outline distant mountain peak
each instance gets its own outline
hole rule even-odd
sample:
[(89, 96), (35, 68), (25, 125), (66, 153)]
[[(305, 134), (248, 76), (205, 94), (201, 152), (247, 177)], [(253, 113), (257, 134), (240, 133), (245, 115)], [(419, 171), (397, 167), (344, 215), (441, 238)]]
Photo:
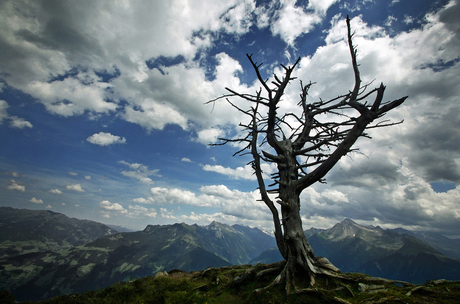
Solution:
[(334, 239), (339, 240), (349, 237), (355, 237), (359, 232), (364, 230), (369, 231), (374, 231), (374, 229), (363, 226), (356, 223), (352, 220), (348, 218), (347, 218), (342, 221), (343, 222), (338, 223), (324, 233), (327, 233), (330, 239)]
[(342, 222), (338, 223), (339, 224), (354, 225), (358, 225), (359, 227), (359, 225), (349, 218), (345, 218)]
[(233, 227), (223, 223), (218, 222), (214, 220), (207, 226), (205, 226), (206, 229), (213, 230), (223, 230), (221, 229), (229, 230), (233, 231), (234, 229)]
[(207, 226), (210, 227), (220, 227), (225, 225), (226, 227), (226, 224), (221, 223), (214, 220)]
[(220, 223), (214, 220), (208, 225), (208, 227), (213, 226), (219, 226)]

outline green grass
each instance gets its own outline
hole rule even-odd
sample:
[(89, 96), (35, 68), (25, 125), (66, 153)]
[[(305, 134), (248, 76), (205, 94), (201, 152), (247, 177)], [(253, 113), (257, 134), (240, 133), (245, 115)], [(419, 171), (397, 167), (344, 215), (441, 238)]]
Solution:
[[(302, 292), (287, 295), (283, 286), (279, 285), (256, 294), (252, 292), (257, 288), (265, 287), (273, 280), (274, 276), (258, 280), (254, 276), (238, 286), (233, 281), (251, 267), (247, 266), (224, 267), (219, 269), (210, 269), (200, 272), (187, 273), (177, 270), (170, 271), (168, 276), (154, 277), (147, 277), (128, 282), (120, 282), (106, 288), (82, 293), (60, 296), (38, 302), (22, 302), (27, 303), (54, 304), (59, 303), (75, 304), (85, 303), (125, 303), (130, 304), (165, 303), (169, 304), (178, 303), (184, 304), (191, 303), (202, 304), (259, 303), (334, 303), (334, 299), (339, 298), (351, 303), (457, 303), (460, 298), (460, 282), (429, 282), (425, 285), (400, 287), (393, 284), (367, 281), (368, 276), (360, 274), (350, 274), (350, 280), (340, 280), (322, 277), (318, 277), (317, 282), (313, 289), (306, 289)], [(383, 285), (384, 290), (376, 293), (365, 293), (360, 291), (358, 283), (364, 283), (368, 285)], [(0, 303), (14, 303), (12, 296), (7, 291), (1, 290), (0, 295)], [(308, 288), (302, 278), (297, 278), (296, 283), (298, 288)], [(263, 264), (256, 266), (262, 268)], [(406, 295), (411, 291), (412, 295)]]

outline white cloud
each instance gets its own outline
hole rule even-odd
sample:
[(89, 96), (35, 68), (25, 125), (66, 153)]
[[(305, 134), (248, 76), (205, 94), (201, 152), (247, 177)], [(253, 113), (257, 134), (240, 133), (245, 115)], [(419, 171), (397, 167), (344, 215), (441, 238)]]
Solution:
[(209, 129), (202, 130), (197, 133), (197, 136), (196, 141), (206, 145), (215, 143), (219, 140), (217, 139), (225, 136), (225, 131), (222, 130), (217, 128), (211, 128)]
[(339, 1), (340, 0), (309, 0), (309, 2), (307, 8), (312, 9), (322, 15), (326, 14), (327, 10), (335, 3)]
[(349, 201), (345, 193), (343, 193), (337, 190), (331, 189), (332, 190), (328, 190), (320, 194), (324, 197), (337, 203), (340, 202), (345, 202), (345, 203), (349, 202)]
[[(203, 170), (216, 172), (221, 174), (226, 175), (233, 179), (239, 179), (256, 180), (256, 175), (255, 177), (254, 171), (251, 165), (246, 165), (243, 167), (238, 167), (235, 169), (230, 168), (219, 165), (207, 165), (209, 164), (203, 166)], [(263, 173), (263, 178), (269, 178), (269, 175), (276, 170), (276, 165), (272, 164), (267, 164), (263, 163), (261, 166)]]
[(184, 129), (187, 129), (187, 119), (175, 109), (168, 105), (159, 104), (152, 100), (146, 99), (138, 106), (129, 106), (125, 107), (125, 112), (123, 115), (123, 117), (126, 121), (138, 124), (150, 131), (155, 129), (160, 130), (164, 128), (166, 124), (176, 124), (180, 126)]
[[(175, 188), (171, 188), (155, 187), (151, 188), (151, 197), (141, 201), (144, 203), (148, 203), (158, 205), (189, 205), (199, 207), (210, 207), (220, 209), (222, 213), (230, 216), (239, 217), (242, 221), (251, 219), (265, 222), (264, 226), (271, 226), (271, 216), (267, 207), (259, 201), (259, 191), (247, 192), (242, 192), (238, 190), (230, 190), (224, 185), (213, 185), (211, 186), (202, 186), (200, 189), (201, 194), (198, 195), (191, 191)], [(173, 216), (172, 213), (163, 212), (160, 208), (161, 216)], [(140, 198), (135, 201), (140, 202)]]
[(87, 138), (87, 141), (93, 144), (94, 144), (102, 146), (109, 146), (107, 145), (126, 143), (126, 139), (123, 137), (113, 135), (109, 133), (103, 132), (98, 132), (100, 133), (96, 133), (91, 136)]
[(251, 1), (240, 1), (235, 6), (226, 11), (227, 12), (220, 17), (227, 21), (222, 24), (224, 30), (229, 33), (233, 33), (237, 35), (240, 35), (248, 32), (252, 24), (252, 18), (251, 14), (255, 7), (255, 2)]
[(78, 192), (85, 192), (84, 188), (83, 190), (80, 184), (74, 184), (72, 185), (67, 185), (66, 188), (68, 190), (70, 190)]
[(200, 206), (205, 206), (209, 205), (209, 202), (201, 201), (196, 197), (195, 193), (190, 191), (173, 188), (154, 187), (150, 190), (152, 197), (148, 198), (153, 202), (152, 203), (161, 205), (170, 204), (182, 204)]
[(20, 185), (17, 181), (13, 180), (10, 180), (9, 182), (9, 186), (8, 184), (7, 189), (12, 190), (16, 190), (21, 192), (25, 192), (25, 187), (24, 185)]
[(7, 110), (8, 106), (8, 103), (6, 101), (2, 100), (0, 100), (0, 124), (2, 123), (4, 119), (8, 118)]
[(219, 197), (227, 199), (231, 199), (234, 195), (234, 192), (229, 189), (224, 185), (213, 185), (209, 186), (201, 186), (200, 191), (206, 195), (211, 196)]
[(43, 204), (43, 200), (39, 199), (36, 199), (34, 196), (30, 201), (30, 202), (38, 204)]
[(91, 180), (91, 176), (85, 176), (86, 181), (87, 180)]
[(148, 199), (140, 197), (138, 198), (132, 199), (132, 201), (136, 203), (147, 204), (153, 203), (153, 200), (150, 198), (146, 198)]
[(296, 0), (284, 0), (280, 1), (281, 7), (275, 11), (275, 19), (271, 24), (271, 30), (273, 34), (278, 35), (290, 46), (295, 46), (295, 39), (299, 36), (307, 33), (313, 29), (315, 25), (321, 22), (322, 16), (329, 6), (331, 1), (327, 1), (320, 4), (318, 0), (313, 3), (309, 3), (308, 7), (318, 9), (318, 11), (312, 12), (308, 12), (301, 6), (296, 6)]
[(188, 158), (185, 157), (180, 160), (183, 162), (193, 162)]
[[(421, 230), (434, 229), (448, 235), (458, 233), (457, 223), (460, 216), (460, 208), (457, 203), (460, 198), (460, 187), (441, 193), (436, 193), (429, 184), (404, 165), (393, 165), (384, 161), (381, 165), (382, 159), (354, 159), (355, 165), (348, 169), (340, 164), (329, 173), (328, 185), (318, 184), (306, 189), (301, 196), (302, 212), (304, 221), (309, 227), (328, 228), (318, 224), (318, 218), (324, 218), (328, 226), (347, 217), (363, 221), (368, 225), (379, 225), (386, 228), (402, 227)], [(376, 165), (381, 166), (378, 172), (371, 168)]]
[(69, 170), (68, 174), (74, 176), (78, 176), (78, 173), (70, 171)]
[(87, 110), (98, 113), (106, 113), (110, 111), (114, 111), (117, 107), (116, 103), (106, 101), (104, 92), (109, 86), (101, 82), (97, 82), (93, 79), (94, 83), (88, 84), (82, 84), (80, 79), (70, 78), (63, 79), (65, 80), (52, 82), (32, 81), (25, 89), (25, 91), (41, 101), (50, 113), (66, 116), (70, 116), (82, 114)]
[(405, 15), (404, 18), (403, 22), (406, 24), (412, 24), (414, 22), (414, 18), (408, 15)]
[(385, 21), (384, 25), (390, 27), (394, 21), (397, 21), (397, 18), (393, 16), (388, 16), (388, 17)]
[(10, 120), (10, 126), (14, 128), (22, 129), (27, 127), (28, 128), (32, 128), (33, 126), (31, 123), (22, 118), (20, 118), (16, 116), (9, 116), (7, 112), (8, 104), (5, 100), (0, 100), (0, 124), (2, 124), (4, 119), (5, 120)]
[(49, 192), (55, 194), (62, 194), (62, 191), (58, 189), (50, 189)]
[[(62, 116), (111, 114), (141, 126), (147, 130), (163, 129), (167, 124), (175, 124), (186, 130), (198, 130), (196, 141), (205, 144), (216, 142), (217, 137), (233, 134), (233, 126), (244, 120), (242, 115), (224, 101), (204, 107), (202, 103), (221, 94), (225, 85), (240, 92), (255, 92), (254, 88), (241, 83), (242, 65), (223, 52), (215, 56), (218, 64), (212, 81), (208, 80), (204, 69), (193, 60), (198, 55), (205, 54), (220, 32), (240, 35), (248, 31), (252, 24), (249, 18), (256, 1), (229, 0), (224, 3), (216, 1), (164, 1), (110, 2), (94, 0), (90, 3), (62, 2), (59, 15), (41, 2), (5, 1), (0, 12), (0, 38), (4, 55), (0, 57), (4, 80), (10, 87), (30, 94), (39, 100), (49, 112)], [(445, 178), (456, 183), (460, 182), (458, 79), (459, 72), (458, 1), (450, 1), (445, 10), (427, 15), (421, 27), (410, 31), (389, 35), (385, 28), (366, 24), (360, 16), (352, 19), (363, 82), (375, 80), (376, 87), (382, 80), (387, 87), (385, 101), (410, 94), (410, 99), (402, 106), (386, 116), (394, 121), (405, 118), (404, 124), (388, 129), (371, 131), (372, 141), (359, 140), (358, 144), (369, 160), (353, 155), (353, 162), (346, 158), (327, 177), (334, 189), (317, 186), (308, 190), (309, 198), (302, 199), (313, 208), (304, 215), (305, 220), (317, 223), (347, 215), (371, 221), (375, 218), (403, 223), (405, 219), (395, 215), (415, 214), (413, 224), (418, 225), (452, 223), (458, 209), (451, 203), (459, 193), (453, 190), (441, 195), (431, 191), (428, 182)], [(352, 87), (353, 78), (346, 41), (346, 28), (343, 16), (335, 16), (322, 46), (313, 55), (303, 58), (295, 75), (306, 82), (310, 80), (318, 83), (311, 88), (311, 100), (326, 99), (348, 92)], [(315, 27), (336, 0), (310, 0), (306, 9), (296, 5), (295, 0), (283, 0), (256, 10), (258, 27), (269, 26), (273, 33), (294, 48), (298, 38)], [(155, 201), (166, 204), (184, 199), (186, 205), (222, 207), (238, 206), (252, 195), (217, 186), (206, 186), (198, 193), (169, 189), (157, 191)], [(147, 166), (125, 163), (130, 168), (121, 174), (148, 184), (153, 182), (150, 176), (157, 175), (158, 170), (148, 170)], [(206, 169), (238, 179), (255, 179), (248, 167), (230, 168), (206, 165)], [(145, 61), (162, 56), (173, 58), (180, 55), (184, 58), (182, 64), (150, 70)], [(7, 101), (0, 101), (0, 122), (5, 121), (11, 126), (26, 128), (33, 125), (22, 118), (7, 115)], [(288, 88), (281, 110), (293, 110), (298, 98), (298, 81), (293, 81), (292, 89)], [(220, 219), (241, 209), (200, 215), (190, 213), (189, 218)], [(118, 74), (107, 84), (96, 74), (95, 70)], [(25, 192), (25, 187), (14, 180), (6, 188)], [(140, 204), (154, 203), (150, 197), (134, 199)], [(359, 0), (353, 10), (372, 0)], [(404, 22), (416, 24), (413, 17), (405, 16)], [(401, 161), (410, 174), (398, 168)], [(59, 35), (55, 28), (61, 29), (69, 35)], [(409, 178), (411, 174), (423, 178), (419, 180)], [(359, 172), (361, 177), (351, 176), (351, 172)], [(436, 206), (429, 202), (447, 201)], [(350, 174), (346, 176), (340, 175), (339, 169)], [(374, 165), (376, 158), (384, 165)], [(368, 192), (373, 187), (379, 195)], [(410, 197), (417, 197), (420, 201), (413, 202)], [(83, 67), (68, 73), (75, 66)], [(83, 191), (80, 184), (76, 191)], [(451, 215), (444, 212), (451, 208)]]
[(128, 208), (128, 216), (136, 218), (144, 216), (151, 218), (156, 218), (157, 214), (157, 212), (155, 208), (148, 208), (136, 205), (129, 205)]
[(173, 213), (173, 211), (169, 211), (165, 208), (160, 208), (160, 214), (161, 218), (162, 218), (170, 220), (178, 220), (178, 219)]
[[(212, 46), (217, 32), (240, 35), (248, 32), (252, 24), (252, 13), (255, 8), (255, 0), (232, 0), (221, 3), (210, 1), (185, 2), (180, 0), (164, 1), (138, 1), (134, 4), (94, 0), (90, 4), (61, 2), (59, 12), (39, 2), (35, 3), (8, 1), (2, 6), (0, 30), (5, 55), (0, 58), (7, 84), (32, 95), (42, 103), (50, 113), (65, 116), (86, 114), (90, 116), (105, 114), (118, 111), (121, 118), (140, 125), (148, 130), (161, 129), (168, 124), (176, 124), (187, 130), (189, 120), (199, 121), (209, 113), (201, 104), (217, 94), (212, 83), (204, 81), (205, 73), (194, 61), (198, 54)], [(145, 61), (159, 57), (174, 58), (180, 55), (185, 63), (163, 68), (164, 74), (155, 69), (149, 70)], [(116, 75), (110, 82), (106, 82), (94, 71), (112, 73)], [(61, 35), (55, 28), (61, 29), (68, 35)], [(224, 87), (218, 84), (218, 93)]]
[(116, 211), (122, 213), (127, 213), (128, 211), (119, 204), (117, 203), (111, 203), (110, 201), (106, 200), (99, 202), (99, 206), (105, 210), (112, 211)]
[(51, 209), (52, 209), (52, 206), (50, 205), (48, 205), (44, 208)]
[(256, 176), (252, 173), (254, 172), (251, 166), (249, 165), (244, 166), (246, 167), (237, 167), (236, 169), (228, 168), (224, 167), (220, 165), (204, 165), (202, 170), (216, 172), (221, 174), (226, 175), (233, 179), (241, 179), (256, 180)]
[(149, 184), (154, 183), (153, 180), (148, 177), (149, 176), (155, 176), (160, 177), (162, 176), (158, 174), (159, 169), (153, 170), (148, 170), (148, 167), (144, 165), (136, 163), (129, 163), (125, 161), (119, 161), (119, 163), (128, 166), (133, 170), (129, 171), (122, 171), (121, 173), (125, 176), (135, 179), (136, 179), (145, 184)]
[(32, 128), (33, 126), (30, 122), (25, 120), (25, 119), (17, 117), (18, 116), (11, 116), (10, 119), (11, 119), (10, 123), (11, 127), (17, 128), (19, 129), (28, 128)]

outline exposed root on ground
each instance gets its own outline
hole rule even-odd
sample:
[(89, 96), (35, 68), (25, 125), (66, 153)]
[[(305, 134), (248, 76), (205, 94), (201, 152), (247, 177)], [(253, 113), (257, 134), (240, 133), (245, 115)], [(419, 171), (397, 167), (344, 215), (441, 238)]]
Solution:
[[(276, 286), (284, 285), (287, 294), (310, 294), (329, 303), (336, 303), (343, 304), (349, 302), (336, 296), (331, 296), (331, 291), (335, 292), (340, 291), (348, 297), (356, 297), (348, 283), (387, 284), (400, 284), (406, 286), (412, 286), (414, 285), (404, 281), (386, 279), (377, 277), (359, 276), (342, 273), (325, 258), (316, 258), (314, 266), (315, 273), (308, 271), (304, 268), (296, 267), (288, 261), (283, 261), (271, 264), (254, 266), (248, 269), (239, 276), (234, 278), (232, 284), (234, 286), (243, 284), (252, 279), (259, 281), (264, 281), (268, 278), (274, 278), (267, 286), (255, 289), (253, 293), (260, 293), (268, 290)], [(328, 287), (324, 289), (316, 286), (315, 284), (317, 280), (321, 279)], [(299, 282), (299, 286), (295, 285)], [(305, 287), (301, 288), (302, 284)], [(305, 288), (306, 283), (308, 287)]]

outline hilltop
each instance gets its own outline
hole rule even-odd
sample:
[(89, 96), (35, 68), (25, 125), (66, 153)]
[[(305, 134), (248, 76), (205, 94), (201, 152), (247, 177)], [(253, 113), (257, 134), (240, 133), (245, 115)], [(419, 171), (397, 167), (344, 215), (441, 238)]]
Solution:
[[(457, 303), (460, 296), (460, 282), (451, 282), (443, 280), (432, 281), (425, 284), (416, 286), (411, 284), (386, 280), (375, 281), (375, 278), (359, 274), (349, 274), (349, 280), (325, 279), (319, 279), (313, 289), (302, 285), (302, 281), (298, 280), (297, 284), (301, 289), (294, 293), (286, 295), (285, 290), (280, 286), (257, 292), (253, 292), (258, 288), (263, 288), (274, 278), (274, 274), (262, 275), (268, 266), (260, 264), (255, 266), (246, 265), (217, 268), (209, 268), (203, 271), (189, 272), (174, 270), (128, 282), (120, 282), (106, 288), (77, 294), (65, 295), (38, 302), (22, 302), (25, 303), (53, 304), (64, 303), (68, 304), (87, 303), (134, 303), (209, 303), (236, 303), (240, 304), (249, 303), (361, 303), (369, 304), (398, 303)], [(0, 295), (0, 302), (7, 304), (15, 303), (12, 296), (3, 291)]]

